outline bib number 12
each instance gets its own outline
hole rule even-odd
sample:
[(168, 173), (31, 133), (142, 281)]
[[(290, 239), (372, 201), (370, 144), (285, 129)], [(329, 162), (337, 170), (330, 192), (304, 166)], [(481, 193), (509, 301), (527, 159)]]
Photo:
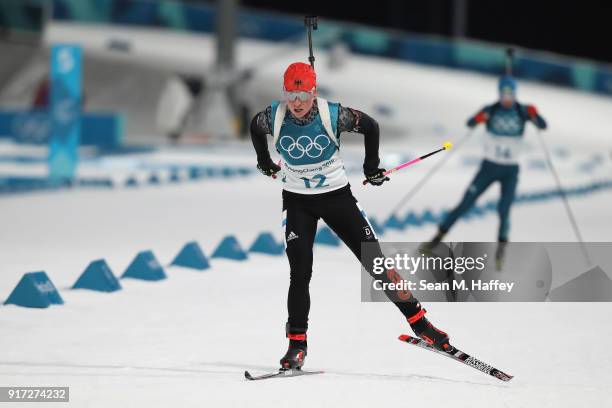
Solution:
[(328, 184), (325, 184), (326, 177), (321, 174), (319, 174), (314, 176), (310, 179), (309, 179), (305, 177), (300, 178), (305, 182), (305, 187), (309, 189), (312, 188), (319, 188), (328, 186)]

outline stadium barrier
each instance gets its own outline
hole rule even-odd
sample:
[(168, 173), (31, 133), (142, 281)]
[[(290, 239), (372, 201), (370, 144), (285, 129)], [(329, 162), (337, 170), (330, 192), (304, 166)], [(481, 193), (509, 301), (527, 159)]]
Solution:
[[(392, 31), (326, 20), (319, 28), (313, 39), (315, 47), (329, 48), (338, 43), (345, 43), (353, 53), (391, 58), (423, 64), (473, 71), (496, 75), (504, 72), (504, 53), (507, 46), (464, 39), (458, 40), (438, 36)], [(95, 0), (53, 0), (53, 19), (60, 21), (68, 21), (154, 27), (201, 33), (215, 33), (217, 12), (215, 5), (186, 3), (173, 1), (131, 0), (110, 0), (103, 2)], [(513, 72), (518, 78), (545, 82), (612, 96), (612, 66), (598, 62), (524, 49), (517, 49)], [(238, 14), (237, 30), (240, 37), (279, 42), (302, 38), (304, 25), (302, 17), (243, 9)]]
[[(45, 272), (31, 272), (24, 275), (4, 303), (33, 308), (46, 308), (54, 304), (64, 304), (62, 297)], [(243, 250), (237, 238), (233, 235), (226, 235), (217, 246), (211, 258), (238, 261), (244, 261), (249, 259), (248, 253), (256, 253), (277, 256), (281, 256), (285, 245), (276, 241), (270, 232), (260, 232), (247, 251)], [(121, 286), (104, 260), (92, 261), (72, 287), (105, 292), (114, 292), (120, 290)], [(139, 252), (120, 277), (149, 281), (159, 281), (167, 278), (166, 272), (151, 250)], [(428, 207), (419, 214), (413, 211), (408, 211), (405, 216), (393, 213), (385, 223), (402, 227), (390, 229), (401, 231), (407, 228), (416, 228), (440, 222), (449, 210), (443, 208), (438, 214)], [(205, 270), (211, 268), (210, 262), (196, 241), (190, 241), (183, 246), (170, 265), (197, 270)], [(612, 179), (593, 182), (568, 188), (564, 191), (567, 196), (581, 196), (612, 189)], [(515, 201), (519, 205), (561, 198), (558, 190), (548, 189), (518, 194)], [(326, 225), (318, 230), (314, 244), (330, 247), (340, 247), (340, 240)], [(483, 217), (497, 210), (497, 201), (490, 200), (474, 206), (470, 213), (471, 218)], [(369, 218), (370, 222), (375, 232), (380, 236), (383, 232), (375, 218)], [(562, 287), (563, 291), (571, 289), (572, 285), (580, 285), (584, 276)]]

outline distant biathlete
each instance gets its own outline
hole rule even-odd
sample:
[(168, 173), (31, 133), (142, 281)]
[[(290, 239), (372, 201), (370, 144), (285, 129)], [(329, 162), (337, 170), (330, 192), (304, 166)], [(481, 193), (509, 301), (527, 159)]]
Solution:
[(467, 121), (467, 126), (473, 128), (483, 122), (486, 126), (486, 133), (484, 157), (478, 172), (468, 188), (461, 202), (453, 209), (439, 226), (438, 232), (430, 243), (434, 245), (440, 242), (456, 221), (470, 209), (481, 194), (495, 181), (499, 181), (501, 185), (501, 195), (498, 205), (498, 211), (500, 219), (498, 234), (499, 245), (496, 257), (498, 261), (502, 258), (505, 244), (508, 240), (510, 223), (509, 216), (518, 180), (519, 167), (518, 160), (519, 152), (522, 146), (525, 124), (530, 121), (541, 130), (547, 127), (545, 120), (540, 116), (534, 105), (524, 105), (516, 101), (516, 93), (517, 85), (515, 79), (509, 76), (504, 76), (499, 81), (499, 101), (484, 108)]
[[(266, 176), (280, 177), (283, 187), (283, 223), (286, 252), (290, 266), (290, 284), (287, 303), (288, 311), (286, 334), (289, 340), (289, 349), (280, 361), (282, 369), (301, 369), (307, 353), (307, 333), (310, 304), (309, 285), (312, 273), (313, 247), (318, 220), (322, 219), (350, 249), (358, 259), (362, 259), (361, 242), (378, 242), (374, 230), (352, 193), (339, 152), (341, 132), (363, 133), (365, 146), (364, 173), (370, 184), (378, 186), (389, 180), (379, 166), (379, 128), (376, 121), (361, 111), (330, 102), (316, 95), (316, 73), (310, 65), (298, 62), (290, 65), (285, 72), (283, 100), (274, 102), (253, 118), (250, 128), (252, 141), (257, 154), (258, 169)], [(437, 329), (424, 317), (425, 311), (409, 291), (385, 291), (387, 295), (399, 309), (417, 335), (437, 348), (444, 350), (450, 348), (448, 335)], [(400, 277), (393, 268), (380, 275), (373, 275), (372, 270), (373, 263), (368, 259), (361, 262), (371, 275), (387, 283), (396, 282)], [(270, 156), (267, 143), (267, 135), (273, 136), (273, 145), (282, 157), (281, 167), (274, 163)], [(380, 249), (371, 258), (383, 256)]]

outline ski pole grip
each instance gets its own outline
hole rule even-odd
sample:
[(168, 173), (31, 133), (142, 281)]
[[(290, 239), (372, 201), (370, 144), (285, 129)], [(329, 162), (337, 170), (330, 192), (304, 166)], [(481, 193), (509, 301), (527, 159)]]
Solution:
[[(382, 176), (384, 177), (392, 173), (396, 170), (397, 170), (395, 167), (384, 172)], [(367, 178), (363, 180), (362, 184), (365, 185), (369, 183), (369, 181)]]
[(313, 30), (317, 30), (318, 26), (317, 25), (317, 16), (309, 15), (311, 16), (305, 16), (305, 26), (310, 28), (311, 26)]
[[(273, 173), (271, 177), (274, 179), (278, 179), (277, 178), (276, 172), (274, 175)], [(279, 159), (279, 160), (277, 164), (279, 166), (281, 166), (282, 159)]]

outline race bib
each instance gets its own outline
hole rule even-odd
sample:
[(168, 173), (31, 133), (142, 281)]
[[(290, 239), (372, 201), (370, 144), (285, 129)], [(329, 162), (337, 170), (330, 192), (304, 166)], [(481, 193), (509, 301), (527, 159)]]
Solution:
[(502, 164), (517, 164), (523, 145), (521, 136), (502, 136), (487, 134), (485, 141), (485, 158), (490, 161)]

